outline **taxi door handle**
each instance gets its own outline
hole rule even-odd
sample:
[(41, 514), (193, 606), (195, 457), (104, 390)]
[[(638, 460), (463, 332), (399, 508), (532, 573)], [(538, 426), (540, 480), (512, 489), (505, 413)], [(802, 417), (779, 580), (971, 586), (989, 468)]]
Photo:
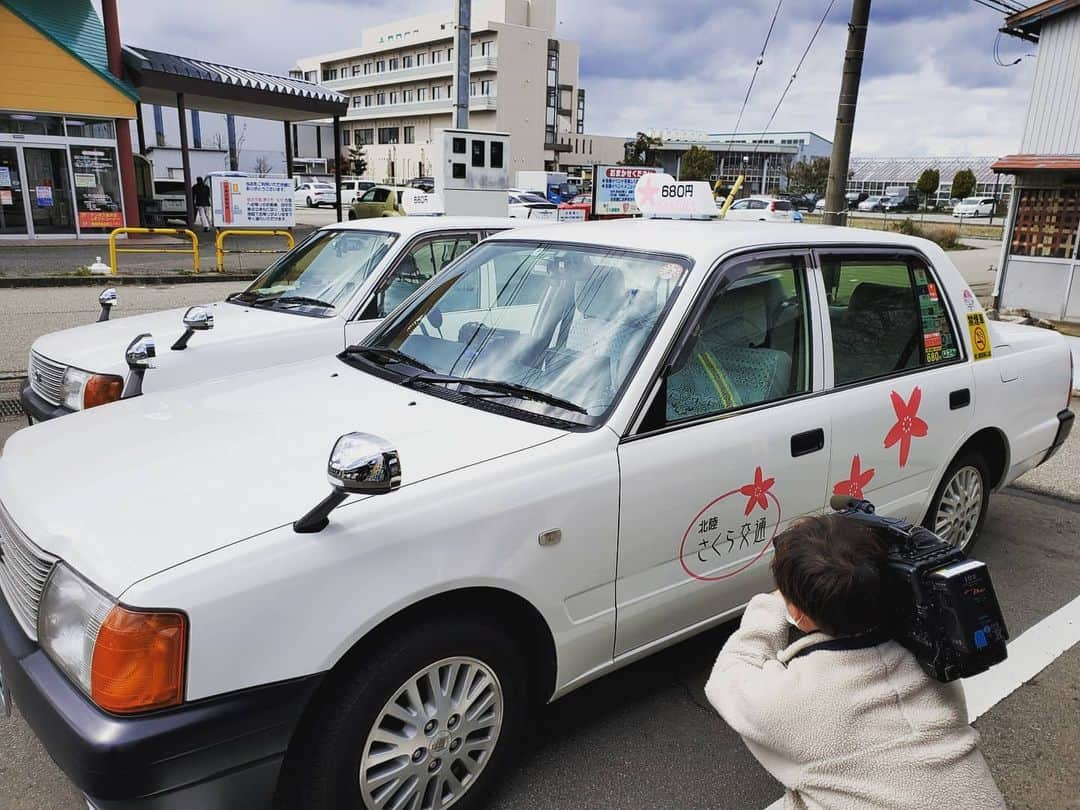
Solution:
[(951, 410), (956, 410), (967, 406), (971, 403), (970, 389), (964, 388), (950, 392), (949, 397), (949, 406)]
[(792, 457), (797, 457), (813, 453), (823, 449), (825, 443), (824, 436), (824, 432), (822, 428), (819, 428), (796, 434), (791, 437), (790, 444)]

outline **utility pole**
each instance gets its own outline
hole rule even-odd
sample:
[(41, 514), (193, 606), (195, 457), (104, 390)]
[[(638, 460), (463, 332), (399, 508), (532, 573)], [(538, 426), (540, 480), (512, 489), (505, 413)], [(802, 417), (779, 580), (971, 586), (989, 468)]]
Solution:
[(468, 129), (469, 123), (470, 64), (471, 56), (471, 0), (457, 0), (456, 61), (456, 99), (454, 105), (454, 129)]
[(853, 0), (836, 121), (826, 196), (825, 224), (836, 225), (846, 224), (847, 212), (845, 193), (849, 168), (851, 147), (871, 4), (871, 0)]

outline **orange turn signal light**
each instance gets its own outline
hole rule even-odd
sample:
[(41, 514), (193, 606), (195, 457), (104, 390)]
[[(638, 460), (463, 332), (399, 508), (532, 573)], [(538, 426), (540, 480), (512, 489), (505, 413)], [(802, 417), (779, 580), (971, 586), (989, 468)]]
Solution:
[(120, 714), (140, 712), (176, 705), (182, 703), (187, 639), (187, 620), (184, 614), (173, 612), (145, 612), (133, 610), (117, 605), (110, 611), (98, 634), (93, 654), (91, 672), (91, 697), (96, 704), (107, 711)]
[(96, 374), (89, 377), (86, 383), (83, 394), (83, 407), (85, 409), (120, 400), (123, 387), (123, 378), (118, 376)]

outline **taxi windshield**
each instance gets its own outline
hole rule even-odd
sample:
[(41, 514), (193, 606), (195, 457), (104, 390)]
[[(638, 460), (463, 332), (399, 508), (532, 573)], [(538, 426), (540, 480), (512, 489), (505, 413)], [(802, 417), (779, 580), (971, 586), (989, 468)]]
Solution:
[(513, 415), (544, 418), (586, 427), (599, 425), (614, 405), (683, 282), (690, 263), (682, 258), (600, 247), (500, 240), (479, 245), (420, 289), (388, 318), (362, 345), (350, 347), (343, 356), (346, 361), (370, 369), (373, 364), (404, 383), (478, 407), (508, 408)]
[(246, 290), (229, 297), (229, 301), (249, 305), (297, 312), (301, 314), (330, 316), (345, 303), (379, 264), (397, 236), (388, 232), (353, 230), (326, 230), (317, 232), (264, 271)]

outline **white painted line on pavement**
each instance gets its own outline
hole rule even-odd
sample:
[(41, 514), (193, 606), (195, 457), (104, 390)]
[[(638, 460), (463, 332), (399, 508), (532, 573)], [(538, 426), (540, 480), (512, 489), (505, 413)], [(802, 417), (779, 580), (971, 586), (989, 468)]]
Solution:
[(1008, 659), (985, 672), (962, 682), (966, 700), (969, 722), (972, 722), (1052, 663), (1062, 654), (1080, 641), (1080, 597), (1076, 597), (1063, 607), (1046, 617), (1008, 644)]

